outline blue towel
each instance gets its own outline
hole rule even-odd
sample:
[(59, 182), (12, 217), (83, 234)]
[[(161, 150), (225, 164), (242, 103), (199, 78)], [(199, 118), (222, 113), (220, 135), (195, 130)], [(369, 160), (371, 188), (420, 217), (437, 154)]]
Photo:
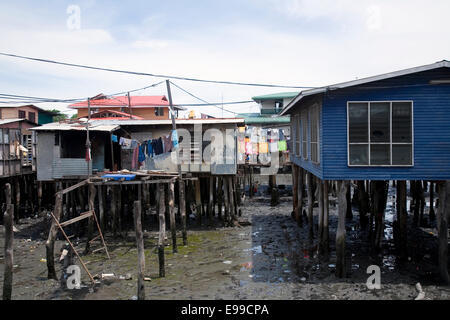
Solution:
[(154, 157), (153, 156), (154, 154), (152, 144), (152, 140), (148, 140), (147, 143), (147, 152), (148, 156)]
[(142, 146), (139, 146), (139, 150), (138, 161), (140, 162), (144, 162), (146, 157), (145, 154), (144, 149), (144, 145), (140, 145)]
[(115, 135), (111, 135), (112, 142), (118, 142), (118, 137)]

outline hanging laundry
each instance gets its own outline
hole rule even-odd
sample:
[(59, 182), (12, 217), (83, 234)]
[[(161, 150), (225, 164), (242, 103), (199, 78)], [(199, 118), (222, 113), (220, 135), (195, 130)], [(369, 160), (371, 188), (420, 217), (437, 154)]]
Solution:
[(111, 138), (112, 142), (118, 142), (118, 139), (116, 135), (111, 135)]
[(145, 148), (146, 144), (142, 144), (144, 145), (139, 146), (139, 150), (138, 161), (140, 162), (144, 162), (146, 158), (145, 153)]
[(176, 130), (174, 130), (173, 129), (171, 138), (172, 144), (174, 149), (178, 147), (178, 135)]
[(119, 144), (121, 145), (123, 149), (132, 149), (132, 140), (130, 139), (125, 138), (121, 137), (120, 140)]
[(133, 149), (132, 160), (132, 169), (137, 169), (138, 167), (139, 148), (140, 147), (137, 147)]
[(258, 143), (252, 143), (252, 149), (253, 153), (251, 154), (256, 155), (258, 154)]
[(259, 143), (259, 151), (260, 155), (262, 153), (264, 154), (269, 152), (268, 143), (266, 142), (262, 142), (264, 143)]
[(132, 140), (131, 145), (131, 147), (133, 150), (138, 147), (138, 142), (136, 140)]
[(278, 142), (271, 142), (269, 145), (269, 150), (271, 153), (274, 152), (278, 152)]
[(279, 140), (282, 141), (280, 140), (285, 140), (284, 133), (285, 132), (281, 129), (279, 129)]
[(246, 142), (245, 145), (245, 152), (247, 155), (251, 155), (252, 153), (252, 143), (248, 142)]
[(287, 151), (287, 142), (284, 140), (280, 140), (282, 141), (278, 141), (278, 150), (281, 151)]
[(244, 133), (245, 131), (245, 127), (238, 127), (239, 133)]
[(161, 137), (160, 138), (152, 140), (152, 145), (155, 155), (158, 155), (164, 153), (163, 147), (163, 143)]
[(153, 157), (154, 153), (153, 148), (152, 140), (148, 140), (147, 143), (147, 155), (151, 157)]

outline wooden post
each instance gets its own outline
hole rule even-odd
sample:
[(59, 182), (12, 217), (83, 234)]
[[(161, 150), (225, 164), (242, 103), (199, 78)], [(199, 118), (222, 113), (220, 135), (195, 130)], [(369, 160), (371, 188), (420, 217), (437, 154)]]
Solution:
[(270, 175), (269, 178), (271, 182), (271, 206), (276, 206), (279, 204), (279, 200), (278, 189), (276, 181), (276, 175)]
[(374, 210), (373, 210), (375, 221), (375, 235), (373, 243), (375, 249), (378, 250), (381, 248), (381, 242), (383, 238), (384, 232), (384, 221), (386, 205), (388, 188), (388, 183), (385, 181), (374, 181), (373, 199)]
[(177, 248), (176, 231), (175, 211), (174, 210), (174, 183), (173, 181), (169, 183), (169, 192), (168, 196), (169, 200), (169, 207), (170, 227), (172, 239), (172, 247), (173, 253), (177, 253), (178, 252)]
[(344, 277), (346, 274), (345, 251), (345, 239), (346, 235), (345, 224), (345, 220), (347, 209), (347, 202), (346, 197), (349, 186), (349, 181), (340, 181), (338, 185), (338, 225), (336, 235), (336, 276), (340, 278)]
[(399, 246), (398, 251), (402, 260), (405, 260), (407, 256), (407, 207), (406, 209), (407, 200), (406, 181), (398, 180), (396, 186), (397, 194), (396, 198), (397, 204), (397, 208), (398, 234), (399, 235), (398, 242)]
[(20, 184), (19, 177), (17, 177), (14, 179), (15, 185), (16, 201), (15, 208), (15, 213), (14, 218), (15, 218), (17, 223), (19, 222), (20, 216), (20, 203), (21, 199)]
[(105, 227), (104, 205), (104, 197), (103, 186), (99, 185), (98, 187), (98, 191), (99, 209), (99, 215), (101, 231), (104, 233)]
[(323, 184), (321, 179), (317, 178), (316, 181), (317, 181), (318, 195), (318, 207), (319, 211), (318, 228), (318, 232), (319, 252), (323, 251), (322, 250), (323, 242), (323, 236), (324, 216), (324, 199), (323, 188)]
[(220, 175), (218, 178), (217, 196), (218, 208), (218, 218), (221, 219), (222, 217), (223, 198), (223, 179)]
[(160, 277), (165, 277), (164, 247), (165, 231), (166, 227), (165, 226), (165, 201), (164, 184), (159, 184), (159, 190), (158, 194), (159, 198), (158, 204), (159, 210), (159, 231), (158, 246), (159, 268), (159, 273)]
[[(48, 273), (48, 279), (53, 279), (58, 280), (56, 274), (54, 260), (54, 245), (58, 229), (57, 223), (53, 219), (50, 229), (47, 241), (46, 242), (46, 253)], [(56, 196), (54, 210), (54, 214), (55, 218), (59, 221), (61, 216), (62, 206), (62, 194), (57, 192)]]
[(213, 183), (214, 181), (212, 176), (211, 175), (208, 179), (209, 185), (209, 197), (207, 213), (208, 212), (209, 223), (211, 223), (212, 225), (213, 213), (213, 197), (214, 187)]
[(322, 246), (322, 254), (323, 254), (328, 257), (329, 249), (329, 202), (328, 185), (328, 181), (324, 180), (323, 183), (323, 225)]
[(117, 188), (117, 210), (118, 210), (116, 215), (117, 221), (117, 228), (120, 235), (122, 232), (122, 217), (123, 213), (122, 206), (122, 187), (120, 184)]
[(223, 177), (223, 184), (224, 204), (224, 224), (226, 227), (229, 223), (230, 205), (229, 201), (228, 184), (228, 179), (227, 177)]
[(439, 183), (439, 197), (438, 218), (439, 222), (438, 226), (439, 248), (439, 253), (438, 255), (440, 275), (442, 280), (445, 284), (450, 284), (450, 279), (448, 271), (448, 217), (450, 209), (450, 181), (443, 181)]
[(108, 186), (109, 192), (110, 190), (111, 202), (111, 223), (113, 235), (115, 238), (117, 234), (117, 203), (116, 198), (117, 190), (115, 190), (119, 187), (115, 186)]
[(187, 241), (186, 220), (186, 209), (185, 188), (185, 182), (180, 176), (179, 183), (179, 200), (180, 212), (182, 224), (182, 229), (183, 245), (187, 246)]
[(201, 224), (202, 209), (201, 194), (201, 189), (200, 178), (196, 179), (198, 180), (194, 180), (195, 192), (196, 211), (198, 221), (197, 219), (197, 221), (200, 226)]
[(144, 242), (142, 229), (141, 216), (142, 211), (141, 208), (141, 201), (134, 201), (134, 221), (136, 236), (136, 241), (138, 253), (138, 291), (137, 295), (139, 300), (144, 300), (145, 298), (144, 273), (145, 271), (145, 263)]
[(249, 181), (249, 197), (252, 198), (253, 198), (254, 194), (253, 183), (253, 166), (250, 166)]
[(233, 222), (237, 220), (236, 215), (236, 210), (235, 206), (234, 197), (233, 186), (232, 177), (230, 176), (231, 177), (227, 177), (228, 181), (229, 203), (230, 213), (231, 222)]
[(298, 198), (297, 202), (298, 206), (298, 216), (297, 223), (300, 228), (303, 224), (303, 198), (304, 192), (303, 194), (304, 188), (304, 170), (302, 167), (298, 167), (298, 188), (297, 186), (298, 194)]
[(435, 220), (436, 218), (436, 216), (434, 208), (434, 182), (432, 181), (430, 181), (430, 185), (429, 194), (430, 200), (429, 219), (431, 220)]
[(354, 219), (353, 218), (352, 208), (351, 201), (351, 191), (352, 185), (353, 184), (349, 183), (349, 187), (347, 191), (346, 197), (347, 205), (346, 218), (350, 220)]
[(307, 181), (307, 187), (308, 207), (308, 220), (309, 238), (313, 240), (313, 227), (314, 223), (313, 216), (313, 193), (312, 186), (313, 188), (312, 179), (312, 174), (309, 172), (306, 173)]
[[(94, 220), (94, 216), (91, 216), (88, 221), (88, 232), (86, 245), (85, 250), (85, 254), (89, 253), (90, 247), (90, 243), (93, 237)], [(96, 188), (94, 184), (90, 182), (89, 187), (89, 211), (93, 211), (95, 215), (95, 208), (94, 204), (96, 195)]]
[(359, 214), (360, 220), (360, 225), (363, 230), (367, 227), (368, 221), (367, 213), (369, 212), (369, 197), (366, 189), (365, 186), (364, 180), (358, 180), (357, 182), (358, 194)]
[(40, 213), (42, 210), (42, 196), (43, 192), (42, 183), (41, 181), (38, 181), (38, 209)]
[(299, 217), (299, 208), (298, 189), (298, 170), (298, 166), (294, 164), (292, 164), (292, 184), (293, 204), (293, 214), (294, 218), (298, 223)]
[(4, 230), (5, 241), (4, 254), (4, 272), (3, 295), (3, 300), (11, 300), (12, 293), (13, 273), (13, 247), (14, 235), (13, 231), (14, 215), (14, 206), (11, 202), (11, 185), (8, 183), (5, 184), (6, 210), (3, 218)]

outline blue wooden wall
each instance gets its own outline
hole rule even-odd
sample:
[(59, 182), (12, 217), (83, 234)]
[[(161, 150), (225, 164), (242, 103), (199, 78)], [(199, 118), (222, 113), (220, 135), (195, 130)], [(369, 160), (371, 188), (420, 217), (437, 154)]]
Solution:
[[(447, 67), (408, 75), (384, 80), (344, 89), (330, 90), (323, 94), (314, 96), (322, 102), (321, 113), (320, 148), (320, 165), (318, 166), (293, 156), (291, 158), (293, 162), (325, 180), (450, 180), (450, 85), (429, 85), (430, 80), (450, 79), (450, 71)], [(394, 101), (397, 100), (413, 100), (414, 167), (349, 167), (347, 160), (347, 101)], [(293, 115), (310, 105), (312, 97), (299, 102), (293, 111)]]

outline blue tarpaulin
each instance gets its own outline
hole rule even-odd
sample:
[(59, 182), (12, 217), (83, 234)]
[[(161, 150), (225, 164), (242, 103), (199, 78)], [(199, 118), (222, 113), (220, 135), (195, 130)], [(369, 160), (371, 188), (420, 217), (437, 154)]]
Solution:
[(115, 180), (121, 180), (123, 179), (127, 181), (132, 180), (134, 180), (136, 176), (135, 174), (105, 174), (107, 175), (103, 175), (102, 178), (109, 178)]

